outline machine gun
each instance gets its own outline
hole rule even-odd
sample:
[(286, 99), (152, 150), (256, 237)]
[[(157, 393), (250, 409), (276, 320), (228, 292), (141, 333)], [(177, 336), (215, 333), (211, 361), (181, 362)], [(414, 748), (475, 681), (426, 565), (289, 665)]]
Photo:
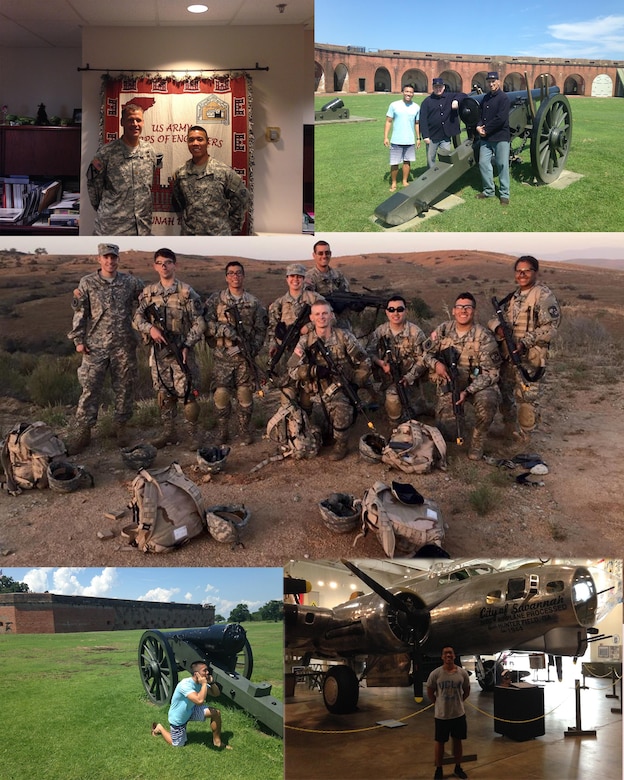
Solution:
[[(556, 86), (547, 87), (547, 77), (543, 76), (539, 89), (504, 93), (510, 102), (509, 122), (512, 142), (520, 138), (521, 148), (510, 151), (512, 162), (518, 159), (525, 146), (530, 143), (531, 164), (534, 176), (540, 183), (549, 184), (555, 181), (564, 170), (571, 142), (572, 120), (569, 102)], [(396, 226), (424, 214), (449, 186), (458, 181), (463, 174), (478, 163), (478, 145), (475, 141), (475, 129), (481, 114), (480, 105), (485, 95), (474, 92), (461, 101), (459, 109), (460, 117), (468, 130), (468, 138), (449, 152), (440, 154), (434, 166), (399, 192), (395, 193), (375, 209), (375, 215), (384, 224)], [(539, 110), (535, 109), (535, 101), (539, 101)]]
[(148, 321), (160, 330), (166, 340), (165, 346), (154, 341), (153, 345), (159, 379), (169, 394), (173, 396), (177, 395), (174, 388), (169, 388), (160, 373), (158, 362), (158, 351), (167, 350), (175, 359), (185, 377), (184, 405), (188, 403), (192, 396), (197, 397), (199, 394), (198, 390), (193, 388), (193, 378), (190, 368), (183, 358), (181, 346), (181, 337), (167, 329), (165, 308), (152, 303), (146, 307), (144, 312)]
[(522, 365), (521, 355), (518, 352), (513, 336), (513, 329), (507, 321), (501, 304), (496, 297), (492, 297), (491, 301), (496, 313), (504, 340), (510, 359), (524, 381), (530, 383), (538, 382), (545, 373), (545, 366), (539, 366), (533, 374)]
[(254, 381), (254, 390), (262, 396), (260, 370), (249, 347), (249, 338), (244, 331), (242, 319), (239, 310), (235, 305), (229, 307), (225, 310), (226, 316), (230, 323), (234, 328), (236, 332), (237, 344), (245, 361), (252, 373)]
[(341, 387), (346, 395), (358, 412), (360, 412), (367, 422), (367, 426), (372, 430), (375, 430), (374, 425), (367, 415), (364, 407), (359, 397), (357, 392), (345, 376), (344, 373), (332, 357), (331, 353), (319, 337), (316, 342), (312, 345), (312, 349), (322, 356), (326, 364), (332, 373), (338, 380)]
[(355, 312), (361, 312), (368, 307), (373, 307), (378, 309), (385, 305), (387, 298), (380, 295), (376, 295), (369, 292), (365, 293), (348, 292), (339, 290), (331, 293), (324, 296), (329, 303), (336, 314), (340, 314), (345, 310), (349, 309)]
[(157, 630), (147, 630), (139, 640), (138, 657), (139, 670), (144, 689), (151, 701), (161, 706), (169, 703), (178, 682), (178, 671), (185, 670), (190, 672), (192, 663), (196, 661), (204, 661), (212, 670), (212, 675), (224, 696), (244, 709), (275, 734), (283, 738), (283, 703), (271, 696), (271, 685), (267, 683), (254, 684), (249, 680), (253, 670), (253, 654), (244, 629), (238, 624), (220, 624), (165, 633)]
[(460, 355), (456, 348), (449, 346), (439, 353), (440, 358), (446, 367), (450, 377), (450, 390), (452, 397), (452, 402), (453, 412), (456, 423), (456, 444), (460, 446), (464, 445), (464, 438), (463, 434), (465, 419), (464, 405), (458, 403), (460, 396), (458, 362)]
[(296, 345), (300, 335), (301, 328), (308, 322), (311, 308), (309, 304), (304, 304), (299, 314), (293, 323), (287, 329), (281, 342), (273, 356), (269, 358), (267, 365), (266, 373), (268, 380), (272, 379), (278, 364), (285, 353), (292, 353)]
[(402, 380), (401, 368), (399, 362), (395, 356), (390, 339), (383, 336), (380, 340), (380, 344), (383, 354), (383, 360), (389, 363), (392, 380), (396, 388), (398, 397), (406, 420), (414, 419), (416, 415), (410, 403), (407, 389)]

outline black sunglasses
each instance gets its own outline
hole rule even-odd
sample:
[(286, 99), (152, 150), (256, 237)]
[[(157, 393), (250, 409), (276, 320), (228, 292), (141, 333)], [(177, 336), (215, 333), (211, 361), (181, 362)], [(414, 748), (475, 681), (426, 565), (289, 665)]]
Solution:
[(398, 312), (396, 313), (401, 313), (405, 311), (405, 307), (403, 306), (400, 306), (396, 307), (387, 307), (386, 311), (393, 313)]

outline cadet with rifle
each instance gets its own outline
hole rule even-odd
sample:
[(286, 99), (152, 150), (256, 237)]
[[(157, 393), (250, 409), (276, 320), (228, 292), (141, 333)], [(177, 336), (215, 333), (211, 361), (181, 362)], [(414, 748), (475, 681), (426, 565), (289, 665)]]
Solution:
[(139, 299), (139, 305), (134, 318), (134, 327), (142, 334), (144, 341), (150, 345), (149, 362), (153, 386), (156, 391), (162, 424), (161, 434), (151, 442), (155, 447), (160, 448), (177, 442), (176, 421), (178, 410), (178, 400), (182, 400), (187, 439), (190, 450), (197, 450), (201, 444), (198, 428), (199, 406), (197, 399), (199, 392), (199, 373), (192, 349), (202, 337), (206, 327), (203, 315), (203, 306), (199, 295), (188, 285), (176, 279), (176, 254), (171, 250), (163, 247), (154, 253), (154, 269), (159, 278), (158, 282), (146, 286)]
[(220, 444), (229, 441), (229, 422), (232, 410), (232, 398), (236, 397), (240, 436), (243, 444), (250, 444), (253, 440), (250, 426), (253, 409), (253, 394), (259, 387), (260, 379), (256, 359), (263, 345), (268, 323), (266, 310), (257, 298), (244, 289), (244, 266), (238, 261), (229, 261), (225, 267), (226, 289), (213, 294), (207, 301), (205, 318), (207, 323), (206, 338), (214, 349), (213, 396), (217, 419), (217, 434)]
[(464, 440), (462, 414), (465, 402), (469, 401), (473, 404), (475, 415), (475, 427), (473, 431), (468, 456), (472, 460), (479, 460), (483, 457), (485, 441), (500, 402), (500, 393), (498, 388), (499, 368), (501, 359), (493, 334), (485, 327), (475, 322), (476, 299), (469, 291), (457, 295), (452, 311), (453, 319), (442, 323), (433, 331), (426, 345), (429, 356), (435, 359), (433, 377), (436, 384), (436, 423), (447, 440)]
[[(355, 420), (357, 410), (365, 414), (357, 394), (357, 388), (362, 386), (369, 380), (371, 368), (369, 358), (352, 332), (332, 326), (332, 313), (330, 305), (325, 300), (312, 303), (310, 317), (313, 328), (301, 337), (288, 363), (288, 369), (292, 380), (302, 383), (305, 394), (321, 408), (326, 431), (333, 434), (334, 444), (330, 459), (336, 461), (342, 460), (347, 455), (349, 431)], [(304, 410), (310, 414), (312, 406)]]
[(392, 295), (387, 301), (385, 308), (387, 321), (376, 328), (368, 341), (368, 351), (373, 367), (374, 376), (381, 384), (381, 390), (385, 393), (384, 406), (390, 424), (393, 429), (402, 421), (416, 418), (418, 411), (411, 403), (408, 389), (429, 369), (433, 370), (435, 361), (424, 350), (426, 336), (416, 324), (407, 321), (407, 304), (402, 295)]
[(82, 359), (78, 372), (78, 378), (82, 391), (75, 418), (74, 432), (68, 443), (68, 455), (81, 453), (91, 442), (91, 431), (97, 421), (100, 399), (106, 376), (109, 372), (114, 395), (114, 420), (118, 445), (122, 447), (130, 443), (126, 425), (133, 413), (135, 379), (137, 371), (136, 352), (137, 340), (132, 328), (132, 319), (137, 300), (143, 287), (143, 281), (130, 274), (118, 272), (119, 246), (109, 243), (100, 243), (98, 247), (98, 271), (83, 277), (74, 293), (72, 327), (68, 335)]
[(495, 334), (502, 357), (500, 376), (500, 386), (502, 397), (501, 409), (507, 437), (515, 436), (527, 444), (532, 431), (536, 429), (540, 420), (540, 399), (542, 388), (541, 380), (545, 371), (550, 344), (559, 326), (561, 317), (559, 305), (552, 291), (537, 279), (539, 268), (539, 261), (531, 256), (521, 256), (514, 265), (517, 288), (500, 301), (492, 299), (496, 314), (488, 324)]
[(280, 388), (282, 406), (292, 400), (298, 401), (297, 386), (287, 373), (286, 364), (301, 336), (310, 327), (310, 307), (315, 301), (323, 300), (322, 296), (311, 290), (304, 290), (303, 287), (306, 270), (304, 266), (292, 262), (286, 266), (286, 279), (288, 291), (269, 306), (268, 313), (269, 322), (267, 336), (269, 355), (266, 373), (268, 381)]
[[(323, 240), (318, 240), (313, 247), (313, 256), (315, 267), (307, 271), (304, 282), (304, 289), (316, 292), (327, 300), (330, 295), (337, 292), (349, 292), (349, 282), (341, 271), (330, 267), (332, 253), (329, 243)], [(334, 309), (336, 316), (336, 327), (351, 329), (348, 315), (344, 313), (344, 309), (338, 311)]]

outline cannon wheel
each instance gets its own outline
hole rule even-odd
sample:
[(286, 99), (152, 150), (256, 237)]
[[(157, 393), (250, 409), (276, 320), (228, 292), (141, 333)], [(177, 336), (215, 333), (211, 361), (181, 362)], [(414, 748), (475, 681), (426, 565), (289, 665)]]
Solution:
[(235, 671), (243, 677), (250, 680), (253, 670), (253, 656), (251, 647), (249, 641), (245, 638), (245, 644), (241, 651), (236, 655), (236, 666)]
[(566, 97), (561, 95), (556, 95), (542, 101), (534, 121), (531, 137), (531, 159), (533, 171), (538, 180), (546, 184), (554, 182), (564, 169), (570, 146), (572, 131), (572, 121), (570, 105)]
[(151, 701), (161, 706), (170, 702), (174, 689), (178, 682), (178, 668), (173, 651), (166, 638), (162, 633), (156, 630), (149, 630), (142, 635), (138, 650), (138, 662), (142, 681), (146, 692)]

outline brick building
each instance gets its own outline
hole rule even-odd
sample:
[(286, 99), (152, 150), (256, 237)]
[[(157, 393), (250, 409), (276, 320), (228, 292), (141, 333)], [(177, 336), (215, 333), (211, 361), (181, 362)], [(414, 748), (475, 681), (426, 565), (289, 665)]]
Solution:
[(411, 83), (416, 86), (416, 92), (427, 93), (431, 91), (432, 77), (442, 76), (453, 91), (469, 92), (475, 84), (485, 91), (486, 71), (497, 70), (500, 74), (505, 91), (514, 91), (526, 88), (525, 73), (531, 88), (539, 87), (540, 75), (548, 75), (549, 85), (558, 86), (562, 94), (611, 97), (624, 97), (624, 61), (553, 58), (511, 57), (375, 50), (358, 47), (315, 44), (315, 89), (317, 93), (400, 92), (404, 84)]
[(0, 633), (57, 633), (141, 629), (165, 629), (209, 626), (214, 623), (215, 607), (211, 605), (168, 603), (60, 595), (48, 593), (0, 593)]

